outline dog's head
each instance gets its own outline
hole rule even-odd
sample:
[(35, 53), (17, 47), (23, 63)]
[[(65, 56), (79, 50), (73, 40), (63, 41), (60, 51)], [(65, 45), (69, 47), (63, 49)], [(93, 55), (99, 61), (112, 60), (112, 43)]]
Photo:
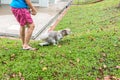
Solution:
[(63, 29), (65, 30), (61, 30), (60, 32), (62, 35), (63, 36), (69, 35), (71, 32), (71, 30), (69, 29)]

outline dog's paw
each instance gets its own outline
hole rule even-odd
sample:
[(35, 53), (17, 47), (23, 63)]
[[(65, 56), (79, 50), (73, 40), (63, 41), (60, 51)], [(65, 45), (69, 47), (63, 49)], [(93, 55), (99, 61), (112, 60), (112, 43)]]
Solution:
[(39, 43), (40, 46), (48, 46), (50, 44), (47, 42), (42, 42), (44, 43)]
[(55, 44), (52, 45), (57, 46), (56, 42)]
[(41, 43), (39, 43), (39, 46), (45, 46)]

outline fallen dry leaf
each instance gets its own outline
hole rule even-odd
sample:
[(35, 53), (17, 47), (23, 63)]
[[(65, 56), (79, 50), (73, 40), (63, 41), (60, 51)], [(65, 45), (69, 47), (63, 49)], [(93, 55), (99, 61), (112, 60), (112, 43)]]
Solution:
[(55, 70), (52, 74), (52, 76), (57, 77), (59, 73), (56, 71)]
[(10, 78), (15, 78), (16, 76), (15, 72), (14, 74), (13, 72), (11, 75), (10, 73)]
[(102, 76), (104, 74), (104, 70), (100, 67), (99, 70), (99, 72)]
[(102, 32), (104, 30), (101, 26), (100, 29)]
[(43, 77), (38, 77), (38, 80), (43, 80)]
[(93, 73), (89, 72), (88, 71), (87, 76), (91, 76), (92, 74)]
[(100, 57), (99, 62), (104, 62), (106, 60), (102, 58), (101, 59)]
[(8, 48), (4, 48), (6, 51), (10, 49)]
[(107, 56), (106, 53), (101, 53), (102, 56), (105, 57)]
[(120, 66), (116, 66), (117, 69), (120, 69)]
[(11, 57), (15, 57), (15, 54), (12, 54)]
[(80, 60), (78, 57), (76, 60), (79, 64)]
[(22, 73), (20, 71), (18, 74), (19, 77), (22, 77)]
[(92, 41), (95, 41), (95, 38), (92, 36), (87, 37)]
[(13, 61), (15, 59), (16, 55), (14, 54), (13, 54), (10, 56), (10, 60)]
[(25, 78), (23, 77), (21, 77), (20, 80), (25, 80)]
[(43, 67), (42, 70), (45, 71), (47, 70), (47, 67)]
[(6, 61), (2, 61), (2, 64), (7, 64), (7, 62)]
[(112, 76), (108, 76), (110, 75), (106, 76), (105, 75), (104, 80), (111, 80)]
[(60, 48), (63, 46), (59, 45), (57, 46)]
[(98, 78), (96, 78), (96, 80), (101, 80)]
[(75, 66), (75, 64), (73, 60), (70, 60), (69, 62), (71, 66)]
[(104, 80), (120, 80), (120, 78), (115, 77), (115, 76), (108, 75), (104, 77)]
[(44, 63), (43, 59), (42, 61), (41, 59), (40, 64)]
[(108, 67), (104, 64), (103, 67), (105, 69)]
[(114, 44), (114, 47), (118, 47), (118, 45), (116, 44)]

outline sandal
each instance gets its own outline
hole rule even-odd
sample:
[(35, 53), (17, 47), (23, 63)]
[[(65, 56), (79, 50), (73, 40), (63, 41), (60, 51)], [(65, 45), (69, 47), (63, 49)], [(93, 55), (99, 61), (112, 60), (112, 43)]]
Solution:
[(33, 48), (29, 46), (22, 49), (25, 50), (33, 50), (33, 51), (38, 49), (34, 48)]

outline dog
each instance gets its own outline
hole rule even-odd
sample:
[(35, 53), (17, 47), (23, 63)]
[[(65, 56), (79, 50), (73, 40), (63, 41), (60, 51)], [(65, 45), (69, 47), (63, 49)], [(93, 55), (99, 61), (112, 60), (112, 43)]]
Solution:
[(63, 29), (65, 30), (54, 31), (50, 31), (42, 35), (40, 36), (42, 36), (41, 39), (41, 40), (45, 42), (41, 43), (39, 43), (40, 46), (44, 46), (52, 44), (53, 45), (57, 45), (62, 38), (70, 34), (71, 32), (71, 30), (69, 29)]

